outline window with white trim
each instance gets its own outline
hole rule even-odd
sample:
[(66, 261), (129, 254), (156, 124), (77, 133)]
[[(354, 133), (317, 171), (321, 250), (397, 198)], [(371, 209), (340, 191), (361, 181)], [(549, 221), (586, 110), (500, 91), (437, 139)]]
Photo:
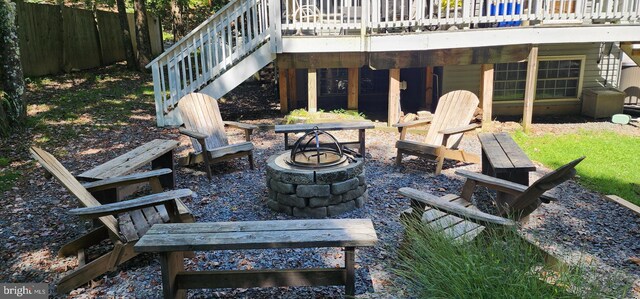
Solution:
[[(577, 99), (581, 85), (582, 75), (582, 68), (584, 64), (584, 57), (541, 57), (538, 62), (538, 69), (535, 100), (552, 99)], [(494, 71), (494, 101), (506, 101), (523, 100), (525, 91), (526, 79), (527, 62), (515, 62), (511, 63), (505, 63), (495, 64)]]

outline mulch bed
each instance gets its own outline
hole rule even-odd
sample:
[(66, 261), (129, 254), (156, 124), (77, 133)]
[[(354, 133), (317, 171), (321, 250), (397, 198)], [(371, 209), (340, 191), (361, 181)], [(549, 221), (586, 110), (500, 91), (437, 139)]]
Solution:
[[(0, 200), (0, 237), (4, 240), (0, 254), (0, 282), (48, 282), (52, 288), (57, 279), (76, 266), (75, 258), (60, 258), (56, 256), (61, 245), (90, 228), (90, 222), (69, 215), (65, 212), (78, 206), (77, 201), (57, 182), (45, 179), (25, 149), (36, 137), (29, 133), (2, 141), (3, 155), (12, 157), (12, 166), (24, 173), (13, 189), (4, 193)], [(397, 215), (409, 206), (409, 201), (395, 193), (399, 187), (412, 187), (439, 195), (458, 192), (464, 181), (453, 173), (457, 169), (479, 170), (479, 165), (458, 165), (448, 162), (442, 175), (434, 176), (435, 162), (408, 157), (399, 169), (394, 166), (394, 142), (398, 134), (388, 130), (369, 130), (367, 134), (367, 160), (366, 171), (369, 199), (363, 208), (340, 215), (335, 218), (369, 218), (373, 220), (380, 241), (376, 247), (356, 251), (357, 296), (363, 298), (413, 297), (391, 270), (404, 231)], [(224, 119), (247, 121), (261, 126), (252, 139), (256, 147), (255, 157), (257, 168), (250, 171), (245, 158), (223, 163), (213, 168), (214, 178), (210, 182), (200, 167), (177, 169), (178, 187), (194, 190), (194, 196), (183, 201), (192, 209), (197, 221), (232, 221), (288, 219), (292, 217), (274, 212), (266, 207), (267, 191), (264, 178), (266, 158), (283, 150), (282, 137), (275, 134), (271, 127), (280, 119), (274, 85), (267, 81), (247, 82), (226, 97), (220, 104)], [(640, 266), (633, 261), (640, 253), (640, 218), (626, 209), (606, 200), (599, 194), (585, 189), (574, 181), (570, 181), (555, 189), (560, 200), (536, 210), (522, 230), (536, 239), (548, 250), (562, 257), (592, 261), (602, 276), (614, 272), (624, 274), (621, 283), (631, 284), (640, 277)], [(84, 130), (78, 138), (62, 144), (40, 146), (55, 154), (72, 173), (77, 174), (156, 138), (181, 140), (180, 155), (189, 151), (189, 141), (172, 129), (155, 128), (154, 105), (148, 101), (134, 113), (129, 124), (110, 130)], [(187, 268), (210, 269), (238, 269), (337, 266), (342, 265), (343, 251), (336, 249), (276, 249), (235, 251), (199, 252), (187, 264)], [(86, 286), (73, 291), (70, 296), (82, 298), (115, 297), (157, 298), (161, 296), (160, 266), (155, 256), (144, 254)], [(189, 291), (193, 298), (215, 297), (281, 298), (340, 297), (344, 292), (342, 287), (293, 287), (287, 288), (201, 290)], [(581, 128), (609, 129), (640, 136), (639, 128), (614, 126), (605, 122), (597, 123), (583, 121), (579, 123), (534, 125), (534, 133), (559, 133)], [(462, 147), (479, 154), (479, 143), (474, 135), (464, 137)], [(496, 130), (511, 130), (519, 126), (511, 121), (497, 124)], [(340, 139), (354, 139), (356, 132), (341, 132), (334, 134)], [(40, 94), (29, 93), (28, 97), (32, 104), (41, 102)], [(231, 140), (242, 141), (242, 132), (232, 132)], [(149, 84), (149, 76), (142, 76), (135, 84)], [(540, 170), (535, 176), (541, 176), (546, 170)]]

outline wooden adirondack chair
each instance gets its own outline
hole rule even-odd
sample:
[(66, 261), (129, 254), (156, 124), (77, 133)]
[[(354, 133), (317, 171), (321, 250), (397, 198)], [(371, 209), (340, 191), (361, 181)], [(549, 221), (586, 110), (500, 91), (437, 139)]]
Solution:
[[(96, 219), (100, 226), (63, 246), (59, 252), (59, 256), (78, 255), (78, 268), (65, 276), (57, 283), (57, 292), (66, 293), (109, 271), (115, 270), (117, 266), (136, 256), (133, 246), (136, 242), (153, 224), (167, 222), (193, 222), (193, 217), (187, 207), (178, 198), (190, 196), (192, 191), (183, 189), (154, 194), (134, 199), (102, 205), (84, 186), (73, 177), (57, 159), (47, 152), (37, 147), (32, 147), (30, 151), (32, 156), (53, 176), (68, 190), (76, 197), (85, 208), (70, 210), (71, 214), (89, 218)], [(105, 254), (86, 264), (84, 250), (107, 239), (113, 243), (113, 249)], [(115, 183), (121, 185), (123, 180), (116, 178), (109, 178), (101, 186), (101, 181), (88, 183), (93, 188), (99, 189), (105, 186), (113, 187)], [(140, 176), (128, 176), (135, 183), (140, 183)]]
[[(437, 230), (441, 230), (447, 236), (455, 240), (468, 241), (474, 238), (485, 229), (485, 225), (496, 224), (510, 226), (516, 225), (515, 220), (521, 220), (530, 214), (543, 202), (548, 202), (554, 198), (544, 193), (572, 177), (576, 174), (574, 167), (585, 158), (581, 157), (547, 174), (528, 187), (508, 181), (484, 175), (461, 170), (455, 172), (467, 178), (460, 195), (449, 194), (439, 197), (411, 188), (400, 188), (398, 193), (411, 199), (411, 208), (403, 213), (402, 217), (408, 217), (420, 219), (424, 223)], [(476, 186), (482, 186), (516, 195), (512, 202), (504, 203), (504, 214), (497, 216), (482, 212), (476, 207), (471, 204), (471, 197)], [(499, 216), (506, 216), (512, 219), (507, 219)]]
[[(237, 122), (223, 121), (220, 114), (217, 101), (213, 98), (205, 94), (199, 93), (191, 93), (186, 95), (179, 101), (178, 106), (182, 118), (184, 123), (184, 128), (180, 128), (180, 133), (191, 137), (192, 143), (194, 150), (181, 164), (191, 165), (200, 162), (204, 162), (207, 175), (210, 180), (212, 176), (210, 166), (211, 164), (243, 156), (248, 156), (250, 168), (254, 170), (253, 153), (254, 146), (250, 141), (250, 137), (253, 131), (257, 126)], [(227, 126), (244, 129), (246, 142), (234, 144), (229, 144), (227, 136), (224, 127)], [(203, 155), (203, 147), (208, 154)]]
[[(393, 127), (398, 127), (400, 131), (400, 138), (396, 143), (397, 152), (396, 161), (396, 165), (400, 166), (403, 154), (415, 155), (437, 160), (437, 165), (435, 175), (440, 174), (445, 158), (471, 163), (480, 163), (480, 157), (463, 151), (458, 148), (464, 132), (471, 131), (479, 126), (475, 124), (470, 124), (474, 112), (479, 102), (477, 96), (471, 92), (464, 90), (458, 90), (447, 93), (440, 98), (432, 120), (420, 120), (397, 124)], [(407, 130), (411, 127), (427, 124), (431, 122), (426, 138), (424, 142), (420, 142), (405, 140)]]

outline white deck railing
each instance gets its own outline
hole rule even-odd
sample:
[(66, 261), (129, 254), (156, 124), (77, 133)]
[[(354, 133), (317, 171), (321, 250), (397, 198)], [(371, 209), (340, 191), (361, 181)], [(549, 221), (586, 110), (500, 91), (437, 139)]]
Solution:
[(285, 34), (299, 33), (303, 30), (313, 30), (313, 34), (359, 34), (348, 29), (366, 28), (369, 33), (377, 33), (381, 29), (419, 30), (426, 29), (433, 30), (445, 25), (458, 25), (462, 28), (470, 25), (503, 27), (520, 25), (524, 21), (538, 23), (566, 23), (638, 22), (640, 17), (640, 0), (459, 0), (284, 0), (282, 4), (282, 29)]
[(269, 39), (271, 31), (268, 3), (264, 0), (233, 1), (224, 7), (146, 66), (152, 70), (158, 124), (163, 125), (161, 119), (175, 107), (179, 99), (185, 94), (198, 90), (209, 83), (244, 57), (252, 52)]
[[(365, 36), (393, 32), (413, 32), (442, 29), (454, 25), (460, 29), (475, 27), (499, 27), (559, 23), (594, 24), (603, 23), (640, 24), (640, 0), (232, 0), (231, 2), (149, 64), (153, 74), (158, 125), (163, 126), (164, 116), (174, 109), (181, 96), (202, 89), (246, 57), (253, 53), (264, 54), (255, 50), (268, 41), (271, 47), (271, 54), (284, 51), (282, 35), (302, 34), (329, 35), (359, 35), (364, 40)], [(224, 88), (231, 89), (230, 83), (225, 81)], [(245, 79), (233, 77), (238, 84)], [(319, 49), (308, 49), (311, 53)], [(227, 89), (218, 91), (225, 93)]]

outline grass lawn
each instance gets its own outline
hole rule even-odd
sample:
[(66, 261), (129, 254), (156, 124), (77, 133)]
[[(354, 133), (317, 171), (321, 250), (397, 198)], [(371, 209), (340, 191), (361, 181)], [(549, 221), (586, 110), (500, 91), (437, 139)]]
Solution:
[[(126, 70), (121, 66), (114, 66), (94, 70), (62, 75), (27, 79), (27, 122), (21, 132), (5, 139), (0, 139), (0, 194), (11, 189), (22, 173), (25, 166), (19, 161), (33, 161), (27, 156), (29, 146), (47, 146), (66, 145), (70, 140), (81, 138), (85, 135), (94, 135), (102, 131), (120, 130), (135, 123), (134, 114), (144, 112), (153, 115), (153, 88), (149, 75)], [(67, 154), (59, 149), (54, 153), (59, 159)]]
[(579, 181), (589, 188), (596, 190), (604, 194), (612, 194), (617, 195), (635, 204), (640, 206), (640, 138), (632, 136), (626, 136), (611, 132), (596, 132), (584, 131), (576, 134), (529, 136), (521, 132), (516, 132), (513, 137), (516, 142), (520, 145), (532, 160), (538, 161), (550, 168), (556, 168), (574, 159), (584, 155), (586, 159), (577, 166), (577, 172), (580, 177)]

